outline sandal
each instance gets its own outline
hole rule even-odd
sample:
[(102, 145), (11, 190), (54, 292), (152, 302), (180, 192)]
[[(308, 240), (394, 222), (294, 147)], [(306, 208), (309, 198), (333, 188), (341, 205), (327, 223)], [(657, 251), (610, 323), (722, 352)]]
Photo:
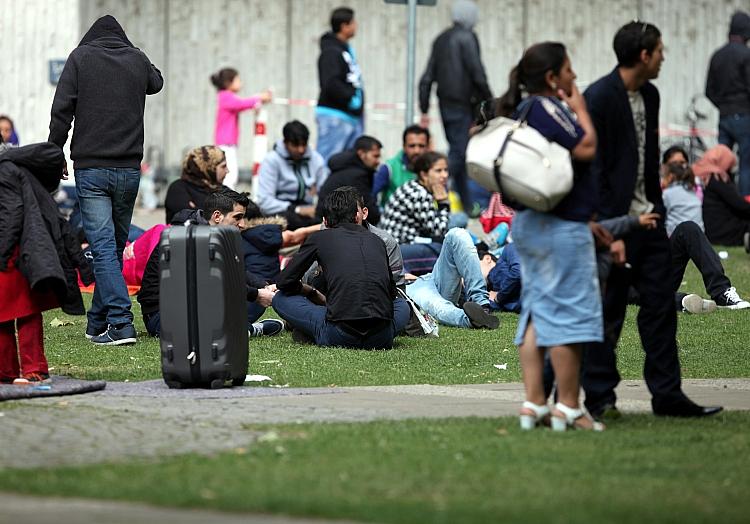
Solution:
[(555, 406), (551, 419), (552, 431), (565, 431), (569, 428), (573, 429), (590, 430), (599, 432), (605, 430), (605, 425), (594, 420), (588, 413), (581, 409), (573, 409), (559, 402)]
[(531, 430), (540, 425), (549, 425), (550, 408), (546, 404), (542, 405), (538, 405), (528, 401), (523, 401), (521, 412), (519, 417), (520, 421), (520, 426), (522, 430)]

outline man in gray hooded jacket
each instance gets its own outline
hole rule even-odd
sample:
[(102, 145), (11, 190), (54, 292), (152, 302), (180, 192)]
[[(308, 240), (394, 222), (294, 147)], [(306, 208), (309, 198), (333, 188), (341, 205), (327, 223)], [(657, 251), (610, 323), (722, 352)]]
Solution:
[(454, 182), (454, 189), (459, 193), (465, 212), (472, 213), (474, 204), (469, 188), (465, 165), (465, 158), (469, 135), (469, 130), (474, 121), (473, 109), (481, 101), (492, 98), (485, 71), (481, 61), (479, 42), (473, 30), (478, 18), (478, 8), (472, 0), (456, 0), (452, 6), (452, 14), (453, 26), (439, 35), (433, 43), (432, 52), (426, 69), (420, 80), (419, 87), (419, 98), (422, 115), (422, 127), (428, 127), (429, 121), (427, 116), (432, 85), (437, 82), (437, 95), (446, 137), (450, 145), (448, 159), (450, 175)]
[(86, 335), (94, 344), (111, 345), (131, 344), (136, 342), (131, 303), (121, 271), (122, 259), (140, 179), (140, 165), (143, 155), (145, 95), (158, 93), (164, 84), (161, 74), (142, 51), (134, 47), (115, 18), (108, 15), (97, 19), (75, 49), (69, 55), (57, 86), (51, 111), (49, 141), (62, 148), (67, 141), (71, 123), (75, 122), (71, 147), (71, 158), (74, 163), (76, 189), (80, 205), (84, 231), (91, 247), (96, 284), (92, 305), (88, 313)]

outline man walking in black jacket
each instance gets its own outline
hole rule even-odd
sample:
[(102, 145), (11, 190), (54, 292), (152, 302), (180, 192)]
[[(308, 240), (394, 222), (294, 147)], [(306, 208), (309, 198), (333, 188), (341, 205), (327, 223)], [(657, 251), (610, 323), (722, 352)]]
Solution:
[[(391, 270), (385, 244), (380, 238), (362, 226), (362, 210), (358, 203), (359, 195), (353, 187), (342, 187), (331, 192), (324, 202), (324, 222), (327, 228), (309, 235), (289, 265), (281, 274), (272, 304), (276, 312), (293, 327), (322, 346), (338, 346), (365, 349), (390, 349), (397, 334), (405, 328), (410, 316), (410, 308), (404, 299), (396, 297), (396, 287)], [(325, 277), (327, 288), (325, 298), (320, 292), (300, 280), (314, 262), (318, 263)]]
[(358, 137), (363, 133), (364, 91), (361, 73), (354, 50), (348, 43), (355, 36), (357, 29), (357, 22), (354, 18), (354, 11), (346, 7), (341, 7), (334, 10), (331, 15), (331, 31), (324, 34), (320, 41), (321, 52), (318, 62), (320, 93), (317, 107), (315, 112), (318, 129), (317, 151), (321, 154), (326, 162), (334, 154), (351, 148)]
[(86, 335), (94, 344), (109, 345), (133, 344), (136, 340), (131, 303), (122, 273), (122, 259), (140, 179), (140, 165), (143, 155), (143, 122), (145, 95), (158, 93), (164, 84), (161, 74), (143, 52), (133, 46), (117, 21), (110, 15), (97, 19), (68, 58), (55, 93), (51, 114), (49, 141), (62, 148), (67, 140), (72, 120), (75, 124), (71, 146), (71, 157), (74, 163), (76, 188), (81, 210), (84, 231), (91, 247), (96, 283), (92, 306), (88, 313)]
[(728, 43), (713, 54), (708, 71), (705, 94), (718, 109), (720, 113), (719, 128), (719, 142), (731, 148), (737, 143), (740, 161), (738, 187), (741, 195), (745, 196), (750, 195), (750, 49), (746, 46), (750, 36), (750, 14), (738, 10), (731, 18)]
[(473, 109), (479, 102), (492, 98), (492, 96), (481, 60), (479, 42), (473, 29), (478, 19), (478, 9), (472, 0), (456, 0), (452, 7), (453, 26), (439, 35), (433, 44), (432, 51), (427, 67), (419, 82), (419, 98), (422, 115), (422, 126), (426, 128), (429, 124), (428, 113), (430, 95), (433, 83), (437, 82), (437, 95), (446, 138), (449, 143), (448, 165), (450, 177), (455, 183), (454, 188), (460, 196), (465, 212), (478, 215), (471, 192), (486, 192), (477, 185), (470, 191), (465, 165), (466, 148), (469, 140), (469, 130), (474, 121)]
[[(593, 83), (584, 94), (598, 139), (597, 154), (590, 168), (599, 186), (599, 216), (604, 219), (627, 215), (635, 216), (653, 211), (665, 216), (659, 181), (658, 114), (660, 101), (658, 89), (649, 81), (657, 78), (664, 58), (661, 34), (655, 26), (644, 22), (630, 22), (617, 31), (613, 44), (619, 65), (612, 72)], [(695, 417), (717, 414), (721, 407), (702, 407), (692, 402), (682, 391), (676, 334), (677, 322), (674, 304), (674, 289), (671, 284), (671, 252), (663, 220), (657, 228), (632, 231), (625, 239), (626, 252), (631, 269), (613, 266), (607, 282), (604, 301), (604, 342), (588, 344), (582, 382), (586, 395), (585, 405), (594, 417), (617, 413), (615, 389), (620, 379), (616, 364), (615, 350), (625, 318), (629, 287), (633, 284), (640, 293), (641, 303), (637, 321), (641, 341), (646, 355), (644, 377), (652, 397), (652, 408), (656, 415)]]

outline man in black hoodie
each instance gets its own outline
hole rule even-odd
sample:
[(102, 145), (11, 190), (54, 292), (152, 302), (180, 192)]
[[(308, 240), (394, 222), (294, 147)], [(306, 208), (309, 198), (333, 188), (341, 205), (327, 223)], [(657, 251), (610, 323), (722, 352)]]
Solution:
[(719, 142), (731, 148), (737, 143), (740, 161), (738, 188), (742, 196), (750, 195), (750, 49), (746, 46), (750, 36), (750, 14), (738, 10), (731, 18), (728, 43), (714, 53), (711, 59), (706, 84), (706, 95), (720, 112), (719, 129)]
[(364, 92), (360, 69), (353, 49), (347, 42), (356, 35), (357, 26), (353, 9), (342, 7), (334, 10), (331, 15), (331, 31), (324, 34), (320, 41), (321, 52), (318, 62), (320, 92), (316, 114), (318, 133), (317, 149), (326, 162), (333, 154), (352, 148), (356, 139), (363, 133)]
[(364, 198), (364, 204), (369, 210), (368, 222), (376, 226), (380, 219), (380, 212), (372, 193), (374, 174), (380, 163), (382, 143), (375, 138), (367, 135), (362, 135), (355, 142), (353, 150), (338, 153), (331, 158), (328, 165), (331, 172), (319, 192), (316, 216), (320, 222), (323, 218), (323, 204), (328, 194), (340, 187), (347, 186), (354, 186)]
[(108, 15), (97, 19), (68, 58), (55, 93), (51, 114), (49, 141), (62, 148), (67, 140), (71, 122), (75, 120), (70, 156), (74, 163), (76, 188), (80, 204), (84, 231), (91, 246), (96, 283), (92, 306), (88, 313), (86, 335), (94, 344), (109, 345), (133, 344), (137, 341), (127, 288), (121, 272), (122, 259), (140, 179), (140, 165), (143, 155), (143, 122), (145, 95), (158, 93), (164, 84), (161, 74), (141, 50), (134, 47), (115, 18)]

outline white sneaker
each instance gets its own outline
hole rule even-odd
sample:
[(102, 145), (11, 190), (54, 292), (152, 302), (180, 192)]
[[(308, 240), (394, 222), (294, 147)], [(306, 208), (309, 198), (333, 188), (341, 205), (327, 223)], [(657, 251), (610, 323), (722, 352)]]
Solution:
[(683, 312), (687, 312), (693, 314), (700, 314), (711, 313), (717, 309), (716, 301), (704, 299), (696, 294), (689, 294), (682, 298), (682, 302)]
[(735, 287), (730, 287), (724, 292), (722, 296), (724, 304), (718, 306), (723, 308), (735, 310), (750, 308), (750, 303), (742, 299), (737, 292)]

